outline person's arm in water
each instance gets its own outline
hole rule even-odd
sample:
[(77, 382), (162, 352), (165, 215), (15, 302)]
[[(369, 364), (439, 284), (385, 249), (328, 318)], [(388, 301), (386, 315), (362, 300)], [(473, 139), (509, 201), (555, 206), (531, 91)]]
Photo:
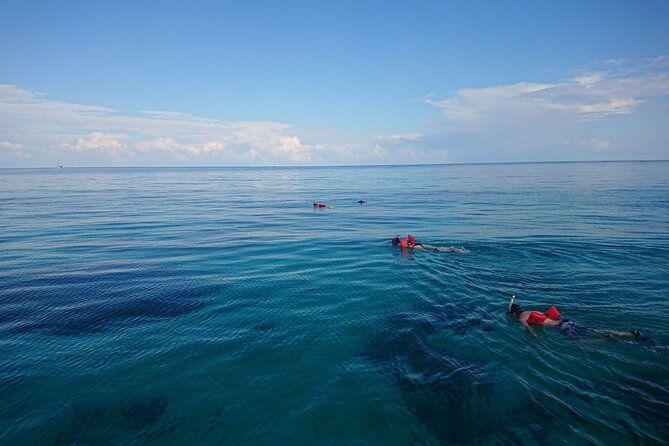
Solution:
[(455, 248), (453, 247), (442, 247), (426, 244), (416, 244), (413, 249), (426, 249), (433, 250), (441, 252), (451, 252), (455, 250)]
[(519, 320), (525, 328), (533, 337), (538, 338), (538, 336), (534, 330), (527, 322), (530, 312), (525, 312), (520, 315)]

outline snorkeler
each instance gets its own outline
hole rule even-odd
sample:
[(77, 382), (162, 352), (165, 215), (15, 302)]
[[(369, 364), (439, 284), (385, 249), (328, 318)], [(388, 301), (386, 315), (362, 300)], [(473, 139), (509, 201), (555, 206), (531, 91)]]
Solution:
[(393, 246), (399, 246), (403, 249), (421, 249), (434, 250), (440, 252), (466, 252), (462, 248), (458, 248), (453, 246), (445, 247), (441, 247), (420, 243), (416, 243), (415, 236), (408, 234), (407, 238), (400, 239), (399, 235), (395, 235), (391, 242)]
[(632, 337), (637, 341), (649, 341), (639, 330), (623, 331), (589, 328), (572, 321), (565, 319), (561, 319), (561, 315), (555, 306), (551, 306), (546, 312), (542, 312), (530, 310), (526, 311), (521, 308), (518, 304), (513, 303), (515, 296), (512, 296), (510, 304), (507, 310), (507, 315), (516, 316), (523, 325), (534, 337), (539, 337), (531, 325), (535, 325), (555, 328), (563, 334), (573, 339), (582, 339), (592, 334), (602, 335), (608, 338), (623, 337)]
[(399, 235), (395, 235), (391, 242), (393, 246), (399, 245), (402, 249), (420, 249), (425, 245), (421, 244), (416, 244), (415, 238), (410, 233), (407, 238), (399, 239)]

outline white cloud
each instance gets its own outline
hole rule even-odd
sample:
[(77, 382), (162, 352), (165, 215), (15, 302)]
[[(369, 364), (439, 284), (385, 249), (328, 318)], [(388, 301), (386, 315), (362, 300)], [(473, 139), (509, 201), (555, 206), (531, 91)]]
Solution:
[(668, 66), (669, 64), (669, 55), (662, 55), (664, 56), (660, 56), (650, 59), (649, 65), (653, 66)]
[(67, 143), (63, 143), (63, 146), (79, 151), (118, 151), (126, 148), (128, 146), (122, 141), (128, 137), (126, 134), (114, 134), (98, 132), (93, 132), (86, 136), (78, 138), (74, 144)]
[(592, 139), (578, 141), (580, 145), (585, 147), (592, 148), (598, 151), (606, 150), (606, 149), (610, 148), (611, 144), (610, 142), (602, 139), (596, 138), (590, 138)]
[(422, 100), (426, 103), (440, 109), (447, 118), (454, 123), (468, 127), (473, 126), (489, 117), (494, 117), (504, 111), (509, 112), (512, 108), (516, 112), (537, 107), (538, 97), (536, 93), (552, 89), (555, 85), (520, 82), (516, 84), (481, 88), (477, 89), (462, 89), (452, 98), (438, 101), (428, 98)]
[(620, 66), (628, 64), (631, 62), (630, 59), (626, 58), (620, 58), (618, 59), (609, 59), (602, 62), (606, 65), (615, 66)]
[(404, 143), (416, 141), (420, 140), (424, 135), (420, 133), (409, 133), (411, 134), (396, 135), (392, 135), (380, 136), (375, 139), (380, 142), (395, 144), (398, 143)]
[(98, 132), (93, 132), (85, 136), (77, 138), (74, 143), (62, 143), (60, 147), (78, 152), (95, 152), (105, 155), (115, 162), (122, 162), (134, 157), (134, 152), (128, 150), (128, 145), (124, 142), (129, 135)]
[(635, 73), (624, 75), (614, 71), (584, 73), (572, 79), (553, 84), (530, 83), (520, 82), (515, 84), (459, 90), (454, 97), (439, 101), (428, 98), (423, 101), (442, 110), (446, 117), (458, 123), (469, 123), (486, 116), (498, 117), (503, 114), (522, 111), (534, 113), (541, 113), (546, 110), (557, 110), (567, 112), (572, 118), (583, 119), (600, 119), (612, 116), (631, 113), (648, 98), (669, 95), (669, 72)]
[(30, 100), (37, 97), (38, 94), (29, 91), (12, 85), (6, 84), (0, 84), (0, 97), (5, 101), (21, 101)]
[(19, 143), (13, 143), (6, 141), (0, 141), (0, 154), (5, 154), (17, 158), (31, 158), (28, 154), (23, 151), (23, 145)]
[(386, 158), (388, 155), (388, 150), (383, 147), (377, 144), (374, 148), (373, 153), (376, 157), (381, 158)]
[(560, 84), (545, 84), (521, 83), (476, 89), (468, 89), (459, 91), (454, 98), (440, 101), (426, 100), (425, 102), (442, 110), (445, 116), (456, 123), (470, 124), (485, 118), (500, 118), (511, 113), (521, 113), (529, 115), (549, 110), (565, 111), (575, 118), (582, 119), (603, 118), (608, 116), (631, 113), (635, 107), (641, 102), (640, 98), (650, 95), (663, 94), (669, 83), (669, 76), (665, 75), (660, 79), (645, 78), (652, 85), (643, 86), (641, 80), (628, 81), (604, 80), (600, 72), (576, 77), (573, 81)]
[[(179, 162), (229, 164), (250, 162), (264, 164), (299, 164), (313, 162), (312, 148), (302, 143), (297, 135), (289, 133), (292, 127), (283, 123), (264, 121), (241, 121), (231, 122), (199, 117), (177, 112), (163, 111), (150, 111), (137, 114), (122, 113), (108, 108), (47, 100), (22, 88), (9, 85), (0, 85), (0, 134), (26, 141), (25, 147), (42, 147), (45, 151), (58, 152), (67, 151), (91, 154), (117, 162), (126, 160), (139, 155), (150, 163), (150, 158), (172, 156)], [(322, 144), (319, 152), (327, 151)]]
[(280, 136), (271, 150), (271, 152), (277, 159), (286, 158), (292, 163), (302, 163), (309, 162), (311, 158), (310, 157), (308, 151), (300, 142), (300, 140), (295, 136)]
[[(612, 148), (621, 146), (613, 143), (614, 133), (620, 137), (622, 125), (632, 126), (633, 118), (644, 113), (658, 117), (668, 113), (666, 100), (669, 96), (669, 72), (663, 63), (664, 57), (635, 66), (627, 61), (607, 61), (602, 69), (582, 72), (555, 83), (537, 83), (519, 82), (511, 84), (459, 90), (451, 97), (439, 100), (430, 97), (420, 100), (441, 111), (446, 120), (441, 137), (451, 146), (457, 142), (460, 153), (470, 157), (472, 151), (487, 152), (491, 160), (566, 159), (584, 156), (573, 149), (579, 146), (612, 153)], [(655, 154), (664, 149), (664, 158), (669, 157), (665, 143), (664, 148), (654, 147)], [(587, 134), (594, 131), (604, 134), (605, 138)], [(634, 158), (638, 153), (630, 150), (626, 158)]]
[(427, 163), (447, 163), (451, 161), (450, 150), (445, 146), (445, 142), (439, 138), (435, 138), (420, 132), (414, 132), (412, 133), (386, 135), (378, 136), (371, 142), (375, 145), (372, 151), (373, 161), (386, 164)]
[(5, 141), (1, 142), (0, 143), (0, 148), (5, 149), (17, 150), (22, 148), (23, 147), (22, 144), (14, 143), (12, 143)]
[(159, 150), (160, 151), (173, 151), (171, 152), (179, 151), (183, 146), (175, 141), (173, 138), (165, 137), (160, 137), (151, 140), (147, 140), (139, 143), (137, 145), (138, 150), (147, 151)]
[(581, 86), (587, 87), (595, 84), (601, 81), (604, 76), (600, 73), (592, 73), (584, 75), (574, 78), (574, 80)]

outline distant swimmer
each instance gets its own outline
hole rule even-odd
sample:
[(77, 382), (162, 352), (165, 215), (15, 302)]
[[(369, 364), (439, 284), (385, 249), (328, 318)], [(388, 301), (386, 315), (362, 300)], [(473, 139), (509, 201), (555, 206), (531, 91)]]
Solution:
[(584, 339), (592, 335), (599, 335), (611, 339), (622, 337), (634, 338), (634, 340), (649, 343), (653, 343), (650, 339), (642, 335), (639, 330), (623, 331), (614, 330), (589, 328), (567, 319), (561, 319), (561, 314), (554, 305), (544, 312), (529, 310), (524, 310), (517, 304), (513, 303), (516, 296), (512, 296), (507, 312), (508, 315), (518, 317), (518, 319), (523, 325), (534, 337), (538, 337), (532, 325), (554, 328), (564, 335), (572, 339)]
[(416, 243), (415, 237), (410, 234), (408, 234), (407, 238), (400, 239), (399, 235), (395, 235), (391, 242), (393, 246), (398, 246), (403, 249), (421, 249), (432, 250), (440, 252), (466, 252), (465, 249), (452, 246), (444, 247), (430, 245), (422, 243)]
[(336, 207), (334, 206), (325, 204), (325, 203), (318, 202), (314, 202), (313, 205), (314, 208), (322, 208), (333, 209)]
[(362, 207), (362, 205), (367, 203), (367, 201), (363, 200), (359, 200), (358, 202)]

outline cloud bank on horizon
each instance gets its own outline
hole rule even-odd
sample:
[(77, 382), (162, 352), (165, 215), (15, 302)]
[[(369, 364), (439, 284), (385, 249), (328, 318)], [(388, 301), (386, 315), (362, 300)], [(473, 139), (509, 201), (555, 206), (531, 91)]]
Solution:
[(431, 119), (409, 132), (394, 134), (360, 134), (341, 129), (324, 131), (300, 126), (300, 122), (278, 122), (262, 120), (225, 121), (173, 111), (144, 111), (138, 113), (108, 108), (101, 104), (91, 105), (59, 101), (20, 85), (0, 84), (0, 167), (54, 166), (57, 159), (70, 166), (309, 165), (333, 165), (588, 160), (669, 159), (669, 55), (640, 61), (614, 60), (602, 62), (597, 67), (564, 74), (558, 82), (532, 82), (522, 79), (510, 84), (462, 88), (446, 98), (433, 93), (414, 100), (434, 111)]

